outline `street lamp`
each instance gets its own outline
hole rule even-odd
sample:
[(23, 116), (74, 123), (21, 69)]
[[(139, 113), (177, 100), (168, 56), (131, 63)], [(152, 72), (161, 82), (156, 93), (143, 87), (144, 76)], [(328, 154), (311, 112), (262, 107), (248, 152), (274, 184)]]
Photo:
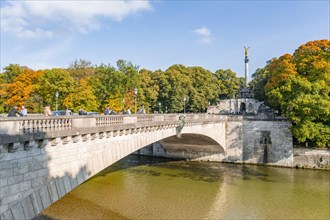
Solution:
[(168, 111), (167, 109), (167, 106), (165, 106), (165, 111), (166, 115)]
[(159, 115), (161, 112), (161, 102), (158, 103), (159, 107)]
[(125, 100), (124, 98), (122, 101), (123, 110), (124, 110), (124, 106)]
[(59, 92), (57, 91), (55, 92), (56, 104), (56, 112), (58, 109), (58, 102)]
[(185, 95), (183, 99), (184, 103), (184, 115), (186, 111), (186, 105), (185, 107), (186, 103), (186, 97)]
[(138, 91), (136, 87), (134, 88), (135, 100), (135, 114), (137, 114), (137, 97)]

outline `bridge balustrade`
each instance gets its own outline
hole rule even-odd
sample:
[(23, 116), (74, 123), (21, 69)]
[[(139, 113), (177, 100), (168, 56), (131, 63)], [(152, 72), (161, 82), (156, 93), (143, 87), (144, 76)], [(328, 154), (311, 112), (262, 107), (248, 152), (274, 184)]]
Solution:
[[(66, 143), (72, 140), (76, 142), (81, 138), (84, 142), (90, 137), (94, 138), (97, 137), (103, 138), (104, 137), (119, 136), (136, 133), (148, 132), (156, 130), (174, 128), (179, 125), (179, 118), (180, 114), (148, 114), (143, 115), (116, 115), (112, 116), (106, 115), (66, 116), (47, 117), (43, 116), (33, 117), (5, 118), (0, 118), (0, 147), (5, 146), (13, 153), (20, 145), (31, 146), (36, 142), (41, 146), (45, 146), (49, 140), (54, 146), (61, 141)], [(228, 120), (227, 116), (220, 115), (200, 114), (187, 114), (185, 120), (184, 127), (194, 126), (200, 124), (224, 120)], [(24, 149), (29, 150), (26, 146)]]
[[(45, 132), (69, 130), (75, 128), (107, 127), (108, 126), (128, 124), (146, 124), (154, 122), (178, 122), (179, 118), (179, 114), (146, 114), (144, 115), (121, 115), (109, 116), (105, 115), (89, 116), (73, 116), (51, 117), (47, 117), (41, 116), (35, 117), (3, 118), (0, 119), (1, 126), (0, 130), (0, 134), (7, 134), (11, 135), (31, 133)], [(215, 120), (225, 120), (228, 118), (222, 115), (202, 114), (187, 114), (185, 120), (187, 125), (193, 122), (196, 123), (204, 121)]]
[(107, 126), (112, 125), (116, 125), (123, 124), (123, 116), (101, 116), (96, 118), (96, 126), (99, 127)]
[(19, 131), (22, 133), (34, 133), (39, 132), (54, 131), (70, 129), (72, 128), (72, 119), (68, 118), (54, 118), (50, 119), (26, 119), (19, 121)]

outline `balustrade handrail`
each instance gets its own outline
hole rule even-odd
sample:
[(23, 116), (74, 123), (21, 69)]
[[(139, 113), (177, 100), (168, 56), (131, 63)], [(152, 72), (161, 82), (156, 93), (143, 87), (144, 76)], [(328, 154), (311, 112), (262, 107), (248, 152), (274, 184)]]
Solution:
[[(48, 117), (46, 116), (24, 117), (8, 117), (0, 119), (0, 134), (7, 134), (11, 135), (28, 133), (47, 132), (51, 132), (74, 129), (75, 128), (92, 128), (122, 125), (129, 124), (143, 124), (145, 125), (163, 122), (179, 122), (179, 118), (180, 114), (145, 114), (141, 115), (88, 115), (80, 116), (76, 115), (72, 116), (52, 116)], [(193, 122), (197, 123), (209, 121), (222, 120), (227, 120), (227, 116), (222, 115), (202, 114), (186, 114), (186, 122)]]
[(31, 133), (47, 131), (56, 131), (70, 129), (72, 128), (72, 119), (70, 118), (59, 118), (39, 119), (32, 119), (28, 118), (27, 120), (23, 120), (19, 121), (19, 131), (23, 133)]

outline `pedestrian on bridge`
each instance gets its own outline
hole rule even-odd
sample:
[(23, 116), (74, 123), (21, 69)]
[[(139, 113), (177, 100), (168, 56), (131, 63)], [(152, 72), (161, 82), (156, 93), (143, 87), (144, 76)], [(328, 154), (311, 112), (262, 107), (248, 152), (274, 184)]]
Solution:
[(51, 116), (52, 114), (51, 110), (50, 109), (50, 105), (46, 105), (44, 108), (44, 116)]
[(110, 114), (109, 107), (107, 106), (104, 111), (104, 115), (109, 115)]
[(26, 117), (27, 115), (27, 108), (26, 110), (25, 106), (22, 106), (20, 113), (22, 117), (23, 116)]
[(7, 117), (17, 117), (17, 114), (21, 116), (23, 115), (19, 112), (18, 113), (17, 106), (14, 106), (9, 112)]

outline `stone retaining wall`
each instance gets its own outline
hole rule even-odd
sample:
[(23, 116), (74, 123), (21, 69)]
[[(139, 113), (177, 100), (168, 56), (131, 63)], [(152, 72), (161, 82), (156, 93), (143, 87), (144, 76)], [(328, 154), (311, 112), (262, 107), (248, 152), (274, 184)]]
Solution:
[(330, 150), (313, 149), (303, 148), (294, 148), (294, 166), (298, 168), (302, 168), (321, 169), (330, 170)]

